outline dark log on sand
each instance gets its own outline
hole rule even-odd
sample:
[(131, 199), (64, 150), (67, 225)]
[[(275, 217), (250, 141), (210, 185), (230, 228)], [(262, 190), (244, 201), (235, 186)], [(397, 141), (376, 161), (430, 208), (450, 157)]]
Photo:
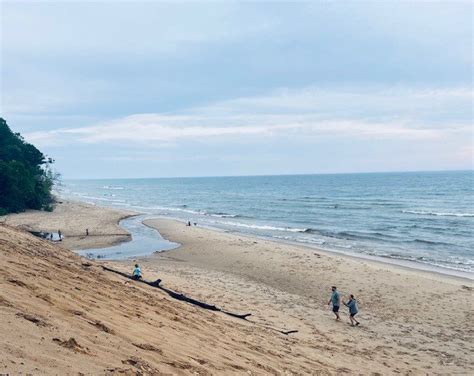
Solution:
[(178, 300), (187, 302), (191, 304), (195, 305), (208, 310), (221, 312), (231, 316), (241, 319), (245, 319), (252, 314), (249, 313), (245, 314), (239, 314), (226, 311), (216, 306), (205, 303), (189, 297), (183, 294), (178, 293), (162, 286), (160, 287), (161, 279), (151, 282), (141, 279), (136, 280), (132, 276), (122, 272), (104, 266), (101, 267), (107, 271), (113, 272), (129, 279), (146, 284), (152, 287), (158, 288), (167, 293), (171, 297)]
[(104, 266), (101, 267), (106, 271), (112, 272), (134, 281), (143, 283), (152, 287), (157, 288), (167, 293), (172, 298), (192, 304), (204, 309), (223, 313), (230, 316), (247, 321), (248, 322), (257, 325), (262, 326), (268, 329), (273, 330), (286, 335), (298, 332), (297, 330), (293, 330), (287, 331), (274, 328), (267, 325), (247, 320), (247, 317), (251, 316), (251, 313), (243, 314), (239, 314), (227, 311), (224, 310), (214, 305), (208, 304), (189, 297), (183, 294), (178, 293), (160, 285), (161, 279), (152, 282), (141, 279), (135, 279), (130, 275), (120, 271)]

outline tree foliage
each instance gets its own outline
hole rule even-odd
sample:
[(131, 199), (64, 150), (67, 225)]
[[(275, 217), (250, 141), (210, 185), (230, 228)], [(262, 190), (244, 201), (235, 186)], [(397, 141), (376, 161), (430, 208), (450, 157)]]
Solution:
[(48, 210), (52, 210), (53, 197), (51, 191), (55, 178), (50, 168), (52, 160), (47, 158), (34, 146), (26, 142), (20, 134), (12, 132), (4, 119), (0, 117), (0, 215), (12, 212), (20, 212), (27, 209)]

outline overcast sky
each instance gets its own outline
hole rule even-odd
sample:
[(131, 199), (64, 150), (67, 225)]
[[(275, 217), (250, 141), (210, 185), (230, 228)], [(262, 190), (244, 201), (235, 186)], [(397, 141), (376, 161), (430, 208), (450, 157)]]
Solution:
[(473, 6), (471, 2), (329, 2), (169, 2), (33, 2), (1, 1), (1, 113), (14, 132), (20, 132), (46, 154), (56, 159), (56, 168), (66, 178), (197, 176), (469, 169), (473, 166), (472, 60)]

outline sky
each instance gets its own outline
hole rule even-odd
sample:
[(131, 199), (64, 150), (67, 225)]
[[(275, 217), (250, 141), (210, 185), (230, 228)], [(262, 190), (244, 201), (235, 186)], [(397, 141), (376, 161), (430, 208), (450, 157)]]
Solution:
[(54, 168), (66, 178), (117, 178), (250, 175), (473, 169), (473, 3), (469, 1), (419, 2), (394, 1), (230, 2), (84, 1), (28, 2), (1, 0), (0, 114), (12, 129), (56, 161)]

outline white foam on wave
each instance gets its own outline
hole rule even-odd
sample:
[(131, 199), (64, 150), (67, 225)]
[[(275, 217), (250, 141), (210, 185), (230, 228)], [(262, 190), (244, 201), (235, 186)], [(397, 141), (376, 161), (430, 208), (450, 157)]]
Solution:
[(264, 225), (246, 224), (238, 222), (222, 221), (219, 222), (219, 223), (228, 225), (233, 226), (252, 229), (266, 230), (273, 231), (277, 231), (292, 232), (299, 233), (304, 232), (307, 230), (305, 229), (286, 227), (276, 227), (268, 225)]
[(196, 211), (188, 209), (180, 208), (176, 208), (157, 206), (147, 206), (131, 205), (132, 208), (148, 210), (170, 211), (175, 212), (182, 212), (192, 214), (205, 214), (202, 212)]
[(133, 208), (148, 210), (156, 210), (168, 212), (179, 212), (191, 214), (196, 215), (200, 215), (219, 218), (235, 218), (240, 216), (236, 214), (218, 213), (209, 213), (203, 210), (194, 210), (190, 209), (173, 207), (155, 206), (146, 206), (132, 205)]
[(238, 215), (228, 214), (218, 214), (214, 213), (208, 214), (207, 213), (204, 215), (208, 215), (213, 217), (224, 218), (234, 218), (238, 217)]
[(437, 212), (418, 210), (402, 210), (403, 213), (405, 213), (417, 215), (423, 215), (438, 216), (459, 217), (474, 217), (474, 213), (459, 213), (441, 212)]
[(86, 199), (93, 200), (103, 201), (117, 203), (125, 203), (125, 201), (123, 200), (117, 199), (113, 199), (102, 197), (98, 197), (81, 194), (76, 194), (79, 196)]
[(113, 190), (123, 190), (126, 188), (119, 186), (103, 186), (102, 189)]

